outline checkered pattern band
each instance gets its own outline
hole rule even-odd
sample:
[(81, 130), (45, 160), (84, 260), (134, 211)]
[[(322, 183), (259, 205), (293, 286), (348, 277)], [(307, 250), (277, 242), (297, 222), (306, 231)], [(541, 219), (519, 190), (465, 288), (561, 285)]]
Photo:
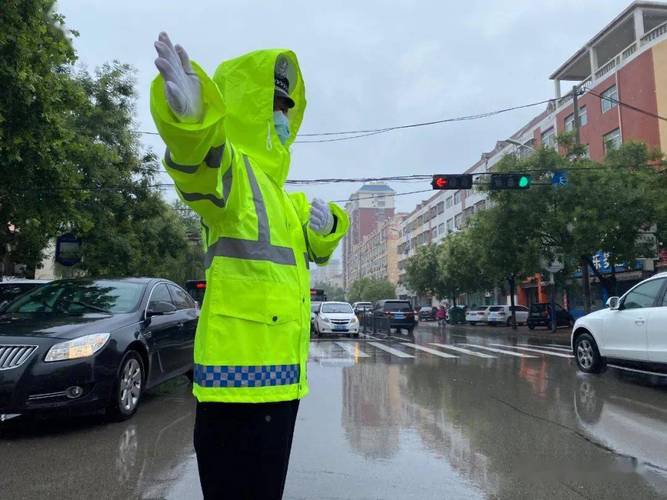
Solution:
[(204, 387), (257, 387), (274, 386), (296, 384), (299, 380), (300, 368), (298, 364), (290, 365), (235, 366), (216, 366), (195, 364), (194, 371), (194, 382), (198, 385)]

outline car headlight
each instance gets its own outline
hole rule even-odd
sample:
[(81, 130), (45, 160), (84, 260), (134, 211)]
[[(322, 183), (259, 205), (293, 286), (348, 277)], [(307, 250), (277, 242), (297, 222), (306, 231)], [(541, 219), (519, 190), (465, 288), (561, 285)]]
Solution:
[(327, 323), (331, 322), (330, 321), (327, 317), (324, 317), (320, 316), (319, 318), (322, 322)]
[(92, 356), (104, 346), (110, 337), (110, 333), (100, 333), (83, 336), (79, 338), (53, 345), (49, 350), (44, 361), (49, 362), (76, 359)]
[(351, 323), (354, 324), (359, 323), (359, 321), (357, 317), (355, 315), (353, 318), (352, 316)]

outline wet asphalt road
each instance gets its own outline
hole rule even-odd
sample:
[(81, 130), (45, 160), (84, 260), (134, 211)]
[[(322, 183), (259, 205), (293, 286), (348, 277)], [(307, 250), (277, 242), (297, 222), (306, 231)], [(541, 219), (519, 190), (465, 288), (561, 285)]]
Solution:
[[(309, 370), (311, 393), (301, 404), (284, 498), (305, 499), (361, 499), (500, 498), (504, 499), (667, 498), (667, 378), (610, 368), (602, 377), (579, 374), (565, 348), (568, 332), (531, 334), (523, 329), (518, 335), (501, 328), (435, 326), (418, 327), (413, 338), (377, 334), (374, 338), (313, 340)], [(96, 416), (31, 421), (16, 419), (0, 425), (0, 499), (67, 498), (146, 498), (201, 499), (192, 444), (194, 404), (186, 378), (179, 378), (148, 393), (138, 414), (128, 422), (111, 424)]]

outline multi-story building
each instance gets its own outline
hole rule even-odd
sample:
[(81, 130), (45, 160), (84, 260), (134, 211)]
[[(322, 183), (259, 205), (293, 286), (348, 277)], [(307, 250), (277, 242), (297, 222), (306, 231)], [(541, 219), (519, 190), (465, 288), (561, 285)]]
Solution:
[(321, 267), (317, 267), (311, 270), (310, 276), (311, 280), (311, 284), (324, 283), (329, 284), (333, 286), (342, 288), (343, 284), (343, 280), (342, 265), (340, 259), (330, 259), (326, 266)]
[[(473, 174), (487, 172), (506, 154), (528, 155), (539, 146), (556, 147), (556, 135), (574, 129), (573, 93), (561, 94), (561, 82), (572, 81), (578, 88), (579, 134), (580, 142), (588, 147), (588, 154), (594, 160), (601, 160), (609, 150), (624, 142), (638, 140), (667, 152), (667, 123), (657, 117), (667, 116), (667, 3), (638, 1), (631, 4), (557, 69), (550, 77), (555, 83), (555, 99), (540, 113), (508, 138), (497, 142), (493, 150), (483, 154), (478, 162), (465, 172)], [(399, 295), (414, 296), (405, 285), (405, 263), (420, 245), (438, 242), (452, 232), (461, 229), (472, 214), (486, 206), (486, 193), (474, 189), (469, 191), (438, 191), (430, 198), (422, 202), (404, 219), (398, 251), (399, 257)], [(530, 300), (525, 289), (518, 296), (523, 302)], [(540, 286), (533, 283), (526, 287)]]
[(351, 195), (345, 207), (350, 217), (350, 228), (343, 241), (343, 276), (344, 288), (348, 289), (353, 282), (361, 277), (361, 255), (359, 248), (365, 237), (376, 230), (378, 226), (395, 214), (394, 198), (395, 192), (392, 188), (383, 183), (369, 183), (364, 185), (357, 191)]
[(362, 242), (357, 248), (360, 265), (360, 277), (366, 277), (387, 280), (396, 285), (399, 279), (398, 262), (398, 242), (401, 229), (401, 223), (407, 214), (399, 213), (379, 224), (375, 230), (364, 237)]

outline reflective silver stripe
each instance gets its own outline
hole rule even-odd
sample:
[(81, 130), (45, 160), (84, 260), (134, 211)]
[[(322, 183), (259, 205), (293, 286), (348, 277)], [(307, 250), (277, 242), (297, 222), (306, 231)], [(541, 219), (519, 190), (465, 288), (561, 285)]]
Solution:
[(172, 169), (177, 170), (184, 173), (191, 174), (195, 173), (199, 167), (199, 165), (184, 165), (175, 163), (172, 159), (170, 153), (169, 149), (167, 147), (165, 154), (164, 160), (168, 167)]
[(225, 145), (223, 145), (211, 148), (207, 154), (204, 160), (207, 166), (211, 168), (220, 168), (224, 152)]
[(204, 200), (209, 201), (215, 205), (220, 208), (225, 208), (225, 200), (217, 197), (213, 194), (199, 193), (188, 193), (184, 192), (179, 188), (177, 187), (178, 192), (180, 193), (184, 200), (189, 202), (204, 201)]
[(214, 257), (219, 256), (251, 260), (267, 261), (284, 265), (296, 265), (296, 262), (293, 250), (288, 247), (282, 247), (271, 245), (266, 242), (240, 239), (228, 237), (221, 237), (212, 245), (208, 248), (205, 259), (205, 267), (208, 268), (211, 264)]
[(244, 154), (244, 160), (247, 174), (252, 191), (256, 214), (258, 222), (258, 241), (269, 242), (270, 240), (270, 234), (268, 226), (268, 217), (262, 194), (253, 171), (251, 167), (247, 156)]
[(222, 179), (223, 191), (223, 198), (228, 201), (229, 198), (229, 194), (231, 190), (232, 176), (232, 167), (231, 165), (224, 174)]
[(317, 264), (322, 264), (326, 263), (329, 259), (329, 257), (317, 257), (311, 247), (307, 231), (307, 223), (302, 226), (304, 237), (308, 251), (309, 256), (311, 261)]
[[(224, 152), (225, 145), (210, 148), (204, 159), (204, 163), (209, 167), (214, 168), (219, 168), (221, 164)], [(200, 165), (186, 165), (175, 163), (171, 157), (168, 147), (165, 152), (165, 162), (169, 168), (188, 174), (192, 174), (196, 172)]]
[(260, 188), (247, 156), (244, 155), (244, 162), (253, 197), (253, 201), (258, 221), (258, 240), (251, 240), (228, 237), (219, 237), (215, 243), (208, 247), (205, 259), (205, 268), (210, 267), (214, 257), (219, 256), (250, 260), (267, 261), (278, 264), (296, 266), (296, 259), (292, 248), (273, 245), (270, 242), (270, 233), (266, 208)]

